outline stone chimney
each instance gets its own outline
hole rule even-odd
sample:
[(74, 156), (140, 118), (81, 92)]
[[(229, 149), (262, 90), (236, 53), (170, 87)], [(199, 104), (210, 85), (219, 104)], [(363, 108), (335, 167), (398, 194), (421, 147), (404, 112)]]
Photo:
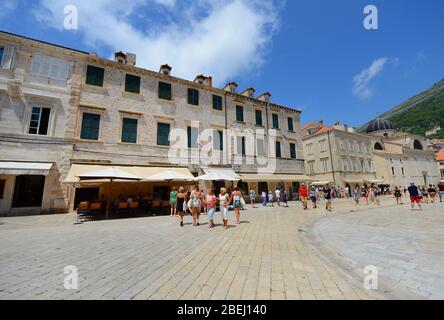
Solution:
[(136, 54), (131, 53), (127, 53), (127, 64), (132, 66), (136, 66), (137, 58)]
[(117, 52), (115, 52), (114, 57), (115, 62), (117, 62), (121, 64), (127, 64), (127, 54), (121, 51)]
[(236, 93), (238, 87), (237, 83), (233, 82), (232, 82), (228, 84), (224, 87), (224, 90), (232, 93)]
[(245, 90), (241, 95), (251, 98), (254, 98), (254, 95), (256, 91), (254, 88), (249, 88)]
[(165, 64), (161, 66), (159, 72), (160, 73), (164, 75), (170, 76), (171, 75), (172, 67), (171, 67), (167, 64)]
[(194, 82), (202, 85), (206, 85), (212, 87), (212, 77), (210, 76), (199, 75), (195, 78)]
[(272, 95), (268, 92), (266, 92), (264, 93), (257, 98), (258, 100), (266, 102), (270, 102), (271, 97)]

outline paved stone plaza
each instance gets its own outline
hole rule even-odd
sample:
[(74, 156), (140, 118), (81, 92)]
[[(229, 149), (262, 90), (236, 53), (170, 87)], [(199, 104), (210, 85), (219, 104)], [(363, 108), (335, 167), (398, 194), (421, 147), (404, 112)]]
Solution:
[[(299, 204), (292, 204), (292, 208), (250, 209), (242, 213), (242, 224), (225, 231), (219, 226), (211, 231), (205, 225), (193, 227), (189, 216), (183, 229), (173, 217), (158, 217), (92, 222), (74, 226), (75, 215), (68, 215), (4, 218), (0, 218), (0, 299), (266, 299), (373, 299), (396, 298), (442, 298), (444, 292), (442, 280), (444, 236), (438, 232), (444, 229), (442, 206), (438, 204), (422, 213), (413, 213), (405, 206), (403, 210), (392, 205), (392, 199), (384, 199), (382, 209), (364, 206), (356, 210), (350, 200), (335, 201), (335, 213), (327, 215), (324, 209), (303, 211)], [(376, 291), (365, 291), (363, 284), (364, 275), (362, 269), (370, 263), (381, 268), (380, 290)], [(64, 290), (64, 268), (69, 265), (77, 266), (79, 273), (79, 290)], [(206, 223), (206, 215), (201, 220)]]

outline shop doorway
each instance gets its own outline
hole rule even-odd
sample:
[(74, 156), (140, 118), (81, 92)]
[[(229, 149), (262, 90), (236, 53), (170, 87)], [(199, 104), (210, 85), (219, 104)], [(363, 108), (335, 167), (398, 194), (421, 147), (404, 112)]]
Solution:
[(266, 192), (268, 194), (269, 191), (268, 184), (267, 182), (259, 182), (258, 185), (258, 191), (259, 193)]
[(45, 176), (23, 175), (25, 176), (17, 176), (15, 186), (13, 200), (12, 208), (28, 208), (41, 207), (42, 203), (45, 181)]
[(76, 210), (81, 202), (91, 202), (95, 200), (99, 200), (99, 188), (76, 188), (75, 194), (74, 209), (75, 210)]

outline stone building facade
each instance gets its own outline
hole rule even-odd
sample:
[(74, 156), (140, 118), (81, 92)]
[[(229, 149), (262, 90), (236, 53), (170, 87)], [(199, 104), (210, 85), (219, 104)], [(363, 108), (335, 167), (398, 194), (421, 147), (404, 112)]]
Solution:
[[(257, 97), (253, 88), (238, 93), (236, 83), (231, 83), (222, 89), (213, 86), (211, 77), (201, 75), (190, 81), (174, 77), (170, 66), (165, 65), (157, 72), (136, 67), (136, 55), (117, 51), (114, 62), (95, 55), (7, 33), (0, 32), (0, 51), (2, 55), (0, 73), (0, 188), (0, 214), (43, 213), (66, 211), (73, 208), (82, 186), (66, 179), (75, 175), (74, 165), (107, 167), (114, 166), (170, 168), (184, 168), (196, 176), (208, 170), (222, 169), (231, 171), (241, 177), (241, 186), (245, 189), (254, 189), (258, 192), (273, 189), (279, 186), (290, 189), (305, 179), (300, 122), (300, 111), (270, 102), (271, 94), (265, 93)], [(98, 193), (104, 192), (104, 187), (100, 185)], [(31, 201), (23, 200), (25, 194)]]

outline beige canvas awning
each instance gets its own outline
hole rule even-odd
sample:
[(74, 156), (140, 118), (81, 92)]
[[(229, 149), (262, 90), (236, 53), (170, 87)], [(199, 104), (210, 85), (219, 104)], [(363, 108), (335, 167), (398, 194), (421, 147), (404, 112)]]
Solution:
[(5, 175), (40, 175), (47, 176), (52, 167), (54, 163), (49, 163), (27, 162), (0, 162), (0, 174)]
[(242, 181), (251, 182), (300, 182), (311, 181), (312, 179), (307, 176), (303, 175), (294, 175), (290, 174), (286, 175), (280, 174), (240, 174)]
[[(91, 173), (110, 168), (115, 168), (145, 179), (159, 173), (167, 171), (172, 171), (176, 172), (180, 174), (186, 175), (192, 178), (194, 177), (191, 173), (188, 168), (166, 167), (152, 167), (130, 166), (109, 166), (99, 165), (77, 164), (73, 164), (64, 182), (66, 184), (73, 184), (80, 183), (79, 175), (82, 175)], [(97, 183), (106, 182), (99, 179), (95, 180), (90, 180), (85, 183)], [(115, 180), (115, 182), (129, 182), (127, 181), (123, 181)]]

